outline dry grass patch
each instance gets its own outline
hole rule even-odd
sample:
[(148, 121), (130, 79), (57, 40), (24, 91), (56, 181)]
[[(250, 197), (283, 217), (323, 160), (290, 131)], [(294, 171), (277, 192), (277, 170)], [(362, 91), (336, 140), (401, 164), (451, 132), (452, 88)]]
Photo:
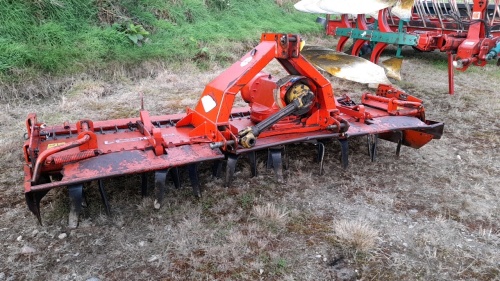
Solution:
[(375, 248), (378, 235), (378, 231), (370, 226), (368, 223), (356, 220), (341, 220), (334, 223), (333, 227), (334, 235), (337, 240), (339, 245), (346, 253), (350, 253), (355, 255), (359, 253), (367, 253)]
[(253, 207), (252, 212), (253, 216), (259, 221), (267, 225), (272, 226), (280, 227), (281, 228), (285, 226), (289, 219), (289, 213), (286, 209), (282, 208), (278, 208), (274, 203), (268, 203), (265, 205), (258, 205)]

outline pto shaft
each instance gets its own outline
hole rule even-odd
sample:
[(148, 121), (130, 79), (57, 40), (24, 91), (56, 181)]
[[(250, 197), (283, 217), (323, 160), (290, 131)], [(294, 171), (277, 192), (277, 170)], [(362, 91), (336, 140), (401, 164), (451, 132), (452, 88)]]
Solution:
[(237, 134), (241, 137), (239, 141), (242, 146), (246, 148), (249, 148), (254, 146), (256, 142), (256, 137), (263, 131), (267, 129), (278, 122), (282, 119), (296, 112), (301, 109), (310, 107), (312, 103), (314, 96), (312, 92), (308, 91), (308, 92), (290, 102), (288, 105), (259, 123), (251, 127), (248, 127)]

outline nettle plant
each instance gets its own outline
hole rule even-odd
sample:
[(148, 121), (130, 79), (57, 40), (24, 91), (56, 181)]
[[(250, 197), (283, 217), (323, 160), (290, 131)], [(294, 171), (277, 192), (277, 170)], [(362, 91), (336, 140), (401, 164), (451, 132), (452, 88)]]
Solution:
[(142, 25), (136, 25), (132, 23), (127, 23), (129, 24), (115, 24), (115, 28), (127, 36), (128, 39), (136, 45), (141, 47), (143, 43), (146, 43), (150, 34)]

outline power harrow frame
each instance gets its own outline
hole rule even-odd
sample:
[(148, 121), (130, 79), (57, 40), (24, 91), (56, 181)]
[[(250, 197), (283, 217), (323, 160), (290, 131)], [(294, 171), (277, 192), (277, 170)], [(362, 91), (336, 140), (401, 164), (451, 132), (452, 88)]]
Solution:
[[(326, 34), (339, 37), (336, 49), (341, 52), (345, 50), (345, 46), (349, 39), (353, 40), (351, 54), (357, 56), (365, 50), (368, 43), (371, 47), (370, 61), (378, 63), (381, 54), (388, 45), (397, 45), (396, 57), (401, 57), (401, 50), (403, 46), (410, 46), (417, 50), (424, 52), (429, 52), (437, 50), (448, 53), (448, 74), (449, 94), (454, 94), (454, 68), (460, 71), (465, 71), (470, 65), (483, 66), (490, 60), (497, 59), (500, 52), (500, 0), (494, 0), (492, 4), (487, 4), (492, 1), (475, 0), (470, 4), (468, 0), (463, 4), (458, 4), (456, 0), (451, 0), (447, 3), (435, 0), (429, 1), (415, 0), (411, 10), (411, 17), (405, 19), (399, 18), (391, 12), (391, 8), (381, 9), (375, 18), (367, 18), (365, 14), (359, 14), (354, 18), (347, 14), (342, 14), (338, 20), (330, 15), (319, 21), (325, 24)], [(500, 65), (500, 58), (497, 64)]]
[[(300, 54), (301, 39), (298, 35), (267, 33), (262, 36), (259, 44), (206, 86), (196, 106), (185, 114), (150, 116), (147, 110), (141, 109), (139, 117), (104, 121), (80, 120), (73, 124), (66, 123), (54, 126), (47, 126), (37, 120), (36, 114), (30, 114), (26, 121), (27, 139), (24, 145), (24, 191), (28, 207), (41, 223), (40, 202), (50, 189), (68, 187), (70, 202), (69, 226), (77, 227), (83, 195), (83, 184), (92, 181), (98, 181), (99, 190), (108, 214), (109, 206), (102, 179), (130, 174), (142, 174), (142, 193), (147, 196), (147, 172), (155, 172), (155, 208), (161, 207), (167, 190), (167, 176), (171, 176), (175, 186), (179, 186), (179, 167), (187, 168), (195, 196), (202, 196), (197, 173), (197, 164), (208, 161), (214, 163), (215, 172), (220, 170), (222, 163), (226, 162), (226, 186), (230, 185), (238, 157), (245, 154), (250, 158), (253, 176), (257, 173), (255, 151), (268, 150), (268, 166), (275, 170), (278, 180), (282, 181), (282, 152), (284, 146), (291, 143), (310, 142), (317, 144), (321, 173), (323, 169), (324, 145), (322, 141), (336, 139), (341, 143), (342, 165), (345, 169), (348, 164), (348, 142), (350, 138), (368, 135), (370, 156), (375, 159), (377, 138), (384, 139), (397, 143), (397, 154), (402, 145), (418, 148), (442, 135), (444, 124), (425, 119), (425, 111), (421, 100), (388, 85), (380, 85), (375, 94), (363, 93), (361, 103), (357, 104), (347, 96), (335, 98), (331, 83)], [(277, 60), (289, 75), (279, 79), (262, 71), (271, 60)], [(248, 107), (233, 108), (235, 97), (240, 92)]]

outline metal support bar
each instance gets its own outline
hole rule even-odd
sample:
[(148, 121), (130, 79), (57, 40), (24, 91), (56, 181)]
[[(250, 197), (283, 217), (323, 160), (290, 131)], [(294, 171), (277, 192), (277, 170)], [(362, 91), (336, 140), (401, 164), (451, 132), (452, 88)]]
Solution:
[[(398, 32), (402, 38), (403, 37), (404, 37), (406, 33), (403, 29), (404, 21), (405, 20), (400, 19), (398, 25)], [(402, 58), (401, 52), (402, 50), (403, 45), (399, 44), (397, 46), (396, 57), (398, 58)]]
[(336, 36), (345, 36), (351, 38), (355, 40), (364, 40), (372, 42), (376, 42), (408, 46), (416, 46), (418, 42), (418, 36), (409, 34), (405, 32), (384, 32), (377, 30), (362, 30), (355, 28), (336, 28)]

